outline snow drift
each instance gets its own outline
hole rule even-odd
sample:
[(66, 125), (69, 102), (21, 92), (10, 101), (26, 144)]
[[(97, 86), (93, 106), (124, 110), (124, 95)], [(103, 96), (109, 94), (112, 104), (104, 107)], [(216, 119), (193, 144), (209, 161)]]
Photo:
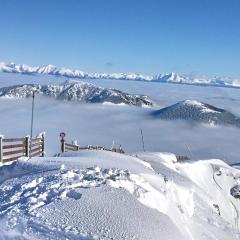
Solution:
[(0, 212), (0, 239), (121, 239), (155, 240), (162, 239), (170, 240), (185, 239), (233, 240), (239, 238), (239, 216), (240, 200), (231, 195), (231, 189), (239, 183), (240, 171), (229, 166), (220, 160), (210, 160), (190, 162), (177, 162), (174, 154), (166, 153), (137, 153), (133, 156), (101, 151), (84, 151), (77, 153), (65, 153), (59, 158), (34, 158), (28, 161), (22, 160), (1, 167)]
[(235, 126), (240, 127), (240, 118), (229, 112), (223, 109), (218, 108), (208, 104), (194, 100), (186, 100), (177, 103), (168, 107), (155, 111), (154, 110), (151, 114), (155, 117), (160, 119), (171, 120), (176, 120), (178, 119), (191, 121), (203, 123), (214, 124), (231, 125)]
[(32, 96), (34, 92), (46, 96), (53, 97), (60, 100), (74, 101), (86, 103), (103, 103), (124, 104), (137, 106), (142, 107), (149, 107), (153, 106), (153, 102), (148, 96), (142, 95), (136, 95), (130, 94), (114, 89), (110, 89), (98, 87), (94, 85), (85, 82), (77, 81), (67, 81), (60, 85), (46, 85), (32, 84), (16, 85), (8, 87), (0, 88), (0, 97), (15, 98), (27, 98)]

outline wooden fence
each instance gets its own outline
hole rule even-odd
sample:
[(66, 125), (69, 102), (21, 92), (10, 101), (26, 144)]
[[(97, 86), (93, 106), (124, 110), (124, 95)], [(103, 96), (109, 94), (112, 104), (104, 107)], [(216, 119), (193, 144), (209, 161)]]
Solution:
[(61, 141), (61, 148), (62, 152), (68, 151), (72, 151), (87, 150), (100, 150), (109, 151), (113, 152), (124, 153), (124, 152), (121, 147), (117, 148), (108, 148), (100, 146), (95, 146), (89, 145), (85, 147), (81, 147), (80, 145), (67, 143), (65, 141)]
[(42, 157), (44, 156), (45, 136), (46, 135), (42, 134), (41, 135), (31, 140), (30, 141), (30, 137), (14, 138), (7, 138), (0, 136), (0, 161), (3, 163), (13, 161), (18, 159), (23, 156), (28, 157), (33, 157), (38, 156)]
[(191, 159), (187, 156), (180, 155), (176, 155), (177, 161), (186, 161)]

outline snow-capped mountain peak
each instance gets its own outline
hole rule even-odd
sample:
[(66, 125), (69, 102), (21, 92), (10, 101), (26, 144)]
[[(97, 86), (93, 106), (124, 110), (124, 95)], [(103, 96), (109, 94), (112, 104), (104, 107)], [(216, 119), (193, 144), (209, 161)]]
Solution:
[(155, 111), (152, 112), (152, 115), (160, 119), (171, 120), (186, 120), (195, 122), (213, 124), (232, 125), (240, 127), (240, 118), (237, 117), (233, 114), (223, 109), (218, 108), (209, 104), (204, 103), (196, 100), (185, 100), (179, 102), (175, 104), (159, 110)]
[(207, 112), (210, 113), (220, 113), (224, 111), (221, 109), (216, 108), (210, 105), (200, 102), (196, 100), (186, 100), (180, 103), (187, 106), (189, 106), (194, 107), (199, 109), (200, 111), (204, 113), (204, 112), (207, 113)]
[(54, 73), (57, 69), (57, 67), (53, 65), (49, 64), (50, 65), (43, 66), (38, 68), (37, 71), (39, 73), (43, 74), (47, 74)]
[(211, 78), (203, 77), (194, 77), (189, 75), (177, 74), (172, 72), (170, 73), (162, 73), (155, 76), (144, 75), (137, 73), (91, 73), (85, 72), (78, 70), (73, 70), (65, 67), (61, 68), (57, 67), (53, 65), (49, 65), (37, 67), (31, 67), (25, 64), (16, 64), (12, 62), (8, 63), (3, 63), (3, 61), (0, 65), (0, 72), (14, 73), (29, 74), (45, 74), (57, 76), (62, 76), (70, 78), (87, 79), (113, 79), (120, 80), (141, 81), (145, 81), (150, 82), (148, 81), (167, 83), (172, 83), (198, 85), (218, 86), (227, 87), (240, 87), (240, 79), (232, 79), (228, 77), (215, 77)]
[(45, 85), (33, 84), (17, 85), (9, 87), (0, 88), (0, 97), (15, 98), (27, 98), (32, 96), (33, 92), (37, 93), (44, 96), (53, 97), (60, 100), (75, 101), (85, 103), (102, 103), (106, 102), (116, 104), (124, 104), (142, 107), (149, 107), (153, 106), (153, 102), (148, 96), (142, 95), (138, 95), (130, 94), (114, 89), (110, 89), (98, 87), (92, 84), (86, 82), (70, 80), (58, 85)]

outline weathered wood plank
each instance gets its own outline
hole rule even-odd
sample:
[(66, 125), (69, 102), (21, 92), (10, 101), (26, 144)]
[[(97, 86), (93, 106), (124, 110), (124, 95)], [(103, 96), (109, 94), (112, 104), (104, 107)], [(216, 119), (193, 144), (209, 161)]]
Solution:
[(2, 142), (3, 138), (4, 137), (0, 136), (0, 160), (2, 164), (3, 162), (3, 148), (2, 150), (3, 143)]
[(65, 146), (74, 147), (81, 147), (79, 145), (69, 144), (70, 143), (65, 143)]
[(5, 142), (12, 142), (23, 141), (26, 139), (24, 138), (3, 138), (2, 141)]
[(79, 147), (79, 150), (86, 150), (90, 148), (87, 147)]
[(3, 152), (3, 156), (13, 155), (16, 154), (21, 153), (25, 153), (25, 150), (23, 149), (19, 150), (11, 151), (7, 152)]
[(65, 149), (68, 150), (77, 151), (79, 149), (75, 148), (66, 146)]
[(78, 145), (71, 144), (67, 143), (65, 143), (65, 149), (71, 151), (86, 150), (96, 150), (109, 151), (114, 152), (123, 153), (125, 152), (122, 152), (118, 149), (113, 148), (113, 149), (108, 148), (100, 146), (92, 146), (90, 145), (85, 147), (81, 147)]
[(31, 144), (31, 146), (32, 148), (36, 146), (42, 146), (42, 144), (38, 142), (36, 143)]
[(1, 148), (6, 149), (18, 148), (22, 147), (23, 149), (25, 146), (25, 144), (13, 144), (11, 145), (5, 145)]
[(31, 140), (31, 142), (35, 142), (33, 143), (38, 142), (42, 141), (42, 139), (41, 137), (39, 138), (35, 138)]
[(21, 157), (23, 156), (17, 156), (15, 157), (3, 159), (4, 164), (6, 162), (8, 162), (12, 161), (17, 160)]

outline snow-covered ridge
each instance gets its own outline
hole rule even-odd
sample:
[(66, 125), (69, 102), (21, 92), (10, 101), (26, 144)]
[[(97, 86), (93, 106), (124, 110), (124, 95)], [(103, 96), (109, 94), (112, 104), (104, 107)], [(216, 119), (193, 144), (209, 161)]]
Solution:
[(110, 73), (112, 74), (106, 73), (91, 73), (85, 72), (78, 70), (74, 70), (67, 68), (59, 68), (55, 66), (51, 65), (42, 66), (38, 67), (31, 67), (25, 64), (17, 64), (10, 62), (12, 63), (0, 63), (0, 71), (3, 72), (12, 73), (33, 74), (45, 74), (58, 76), (62, 76), (70, 78), (91, 79), (109, 79), (130, 80), (141, 80), (145, 81), (149, 80), (153, 80), (153, 78), (149, 76), (142, 75), (137, 73)]
[(212, 78), (202, 77), (195, 77), (188, 75), (185, 74), (181, 75), (174, 73), (170, 73), (166, 74), (160, 74), (155, 77), (154, 77), (152, 81), (159, 82), (171, 83), (182, 84), (196, 85), (211, 86), (231, 87), (238, 88), (240, 87), (240, 80), (236, 79), (233, 79), (229, 77), (220, 77), (216, 76)]
[(85, 82), (79, 81), (67, 81), (62, 84), (58, 85), (45, 85), (33, 84), (17, 85), (8, 87), (0, 88), (0, 97), (15, 98), (27, 98), (32, 96), (34, 92), (43, 95), (56, 98), (60, 100), (75, 101), (86, 103), (104, 103), (106, 102), (114, 104), (124, 104), (137, 106), (142, 107), (149, 107), (153, 106), (153, 103), (149, 97), (144, 95), (138, 95), (130, 94), (114, 89), (110, 89), (98, 87), (94, 85)]
[(203, 77), (195, 77), (188, 75), (172, 73), (165, 73), (159, 74), (155, 76), (150, 76), (144, 75), (137, 73), (93, 73), (85, 72), (78, 70), (74, 70), (67, 68), (59, 68), (55, 66), (51, 65), (41, 66), (32, 67), (25, 64), (6, 63), (2, 62), (0, 65), (0, 72), (14, 73), (29, 74), (45, 74), (57, 76), (62, 76), (70, 78), (89, 79), (111, 79), (122, 80), (145, 81), (156, 82), (186, 84), (197, 85), (218, 86), (227, 87), (231, 87), (240, 88), (240, 79), (234, 79), (227, 77), (215, 77), (211, 78)]
[(205, 103), (194, 100), (186, 100), (177, 103), (168, 107), (155, 111), (152, 114), (153, 116), (161, 119), (170, 120), (174, 120), (178, 119), (183, 120), (190, 120), (190, 121), (206, 123), (216, 125), (214, 124), (231, 125), (239, 127), (240, 127), (240, 118), (239, 118), (233, 114), (227, 111)]

